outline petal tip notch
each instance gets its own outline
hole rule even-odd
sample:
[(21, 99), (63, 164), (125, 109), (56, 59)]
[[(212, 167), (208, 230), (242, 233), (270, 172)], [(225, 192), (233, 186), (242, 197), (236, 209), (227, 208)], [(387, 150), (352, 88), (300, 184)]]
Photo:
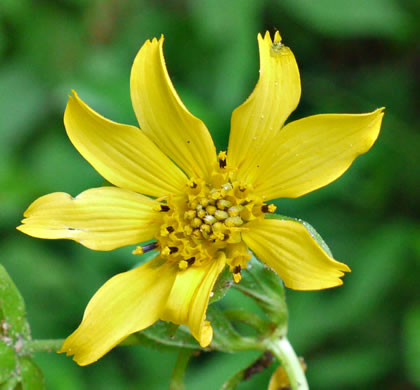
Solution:
[(280, 43), (282, 40), (282, 38), (279, 31), (275, 31), (273, 38), (272, 40), (270, 31), (266, 30), (265, 34), (264, 32), (264, 36), (260, 33), (258, 33), (257, 38), (259, 40), (261, 40), (270, 45)]

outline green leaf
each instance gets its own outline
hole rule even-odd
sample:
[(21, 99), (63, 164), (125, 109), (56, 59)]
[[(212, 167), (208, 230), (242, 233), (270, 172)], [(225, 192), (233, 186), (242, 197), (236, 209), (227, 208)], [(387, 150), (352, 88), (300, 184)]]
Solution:
[(168, 322), (158, 321), (157, 323), (150, 327), (144, 330), (139, 334), (143, 336), (147, 339), (165, 346), (172, 347), (195, 349), (200, 349), (199, 345), (190, 333), (187, 327), (183, 326), (179, 326), (174, 327), (174, 325)]
[(17, 360), (16, 356), (15, 351), (12, 345), (6, 344), (5, 336), (1, 336), (0, 339), (0, 384), (1, 384), (9, 380), (14, 372), (17, 364)]
[(233, 352), (252, 349), (260, 349), (257, 341), (250, 337), (245, 337), (241, 335), (233, 328), (232, 324), (217, 306), (212, 306), (208, 308), (206, 319), (210, 321), (213, 328), (213, 339), (211, 344), (211, 348), (221, 351), (228, 352)]
[(230, 272), (228, 267), (225, 267), (224, 271), (220, 274), (214, 286), (211, 297), (210, 298), (209, 304), (211, 304), (218, 301), (224, 297), (230, 288), (233, 284), (232, 277), (232, 273)]
[(18, 377), (14, 376), (11, 377), (11, 378), (4, 383), (1, 383), (0, 386), (0, 390), (22, 390), (20, 384), (19, 386), (19, 382)]
[(24, 357), (20, 359), (20, 368), (21, 378), (22, 390), (41, 390), (45, 389), (45, 385), (43, 376), (41, 371), (37, 365), (29, 358)]
[(270, 326), (270, 323), (265, 319), (264, 319), (259, 315), (251, 311), (244, 309), (239, 308), (237, 309), (228, 309), (223, 311), (224, 314), (229, 321), (235, 322), (239, 322), (247, 325), (259, 331), (260, 335), (261, 334), (265, 333)]
[(316, 231), (314, 227), (307, 222), (301, 219), (294, 218), (281, 215), (277, 214), (266, 214), (265, 217), (267, 219), (272, 219), (285, 220), (294, 221), (299, 223), (303, 225), (314, 239), (321, 247), (330, 257), (334, 257), (330, 249), (319, 233)]
[(240, 283), (234, 285), (234, 287), (246, 295), (254, 299), (272, 321), (282, 328), (286, 329), (288, 316), (286, 307), (283, 282), (277, 274), (261, 262), (253, 255), (248, 264), (246, 271), (248, 271), (243, 273), (243, 277)]
[(27, 339), (30, 337), (29, 326), (26, 320), (26, 314), (24, 301), (20, 293), (11, 279), (4, 267), (0, 264), (0, 319), (2, 322), (2, 331), (5, 336), (10, 337), (14, 340), (22, 336)]
[[(122, 346), (133, 345), (142, 345), (156, 348), (164, 350), (179, 348), (194, 350), (201, 349), (198, 343), (191, 334), (187, 326), (180, 326), (159, 320), (156, 324), (142, 331), (131, 336), (121, 343)], [(208, 308), (206, 319), (210, 321), (213, 328), (213, 340), (209, 349), (219, 350), (225, 352), (232, 352), (253, 349), (260, 349), (258, 341), (250, 337), (245, 337), (239, 334), (233, 327), (231, 323), (222, 311), (214, 305)]]

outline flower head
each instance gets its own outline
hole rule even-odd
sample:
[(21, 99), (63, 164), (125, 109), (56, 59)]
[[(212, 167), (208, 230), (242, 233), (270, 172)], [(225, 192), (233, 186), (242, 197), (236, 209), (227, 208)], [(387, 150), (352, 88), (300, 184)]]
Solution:
[(293, 53), (283, 44), (277, 31), (273, 41), (268, 33), (258, 36), (260, 59), (260, 76), (256, 88), (247, 100), (233, 112), (228, 150), (217, 153), (210, 134), (203, 122), (191, 114), (182, 103), (169, 78), (163, 56), (163, 38), (145, 42), (135, 59), (131, 74), (131, 98), (140, 128), (115, 123), (104, 118), (87, 106), (75, 93), (69, 99), (64, 118), (67, 134), (78, 151), (113, 186), (90, 189), (74, 197), (64, 193), (54, 193), (39, 198), (26, 210), (22, 224), (18, 229), (31, 236), (50, 239), (71, 239), (93, 250), (108, 250), (154, 240), (151, 244), (137, 246), (133, 254), (156, 250), (160, 253), (146, 264), (113, 277), (100, 288), (88, 304), (82, 322), (76, 331), (66, 339), (61, 351), (73, 356), (77, 363), (84, 365), (94, 362), (129, 335), (148, 327), (160, 319), (186, 325), (203, 348), (212, 341), (212, 327), (205, 318), (210, 295), (220, 273), (227, 266), (238, 284), (250, 258), (250, 251), (276, 271), (287, 287), (299, 290), (317, 290), (341, 285), (341, 276), (350, 269), (329, 256), (312, 237), (303, 224), (296, 221), (264, 218), (277, 208), (269, 201), (281, 197), (298, 197), (328, 184), (343, 174), (358, 155), (367, 152), (377, 138), (383, 114), (381, 109), (367, 114), (332, 114), (312, 116), (283, 125), (298, 103), (301, 93), (299, 72)]

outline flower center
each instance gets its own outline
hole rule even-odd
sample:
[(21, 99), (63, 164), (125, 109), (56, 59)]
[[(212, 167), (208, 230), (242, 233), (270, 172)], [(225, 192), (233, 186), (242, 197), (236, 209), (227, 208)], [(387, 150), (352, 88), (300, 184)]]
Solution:
[[(247, 266), (247, 262), (251, 256), (247, 247), (241, 237), (241, 232), (247, 228), (247, 223), (258, 218), (264, 218), (265, 213), (275, 211), (276, 206), (264, 204), (261, 198), (253, 193), (253, 187), (234, 180), (233, 173), (226, 170), (225, 158), (221, 160), (219, 154), (219, 165), (215, 169), (209, 184), (198, 178), (192, 178), (187, 182), (185, 196), (178, 198), (167, 197), (165, 204), (160, 204), (159, 209), (163, 218), (163, 222), (157, 235), (157, 245), (161, 252), (161, 256), (170, 261), (177, 262), (180, 271), (192, 266), (198, 266), (212, 260), (216, 256), (218, 251), (225, 251), (227, 262), (236, 282), (241, 279), (240, 272)], [(140, 252), (144, 252), (139, 248)]]

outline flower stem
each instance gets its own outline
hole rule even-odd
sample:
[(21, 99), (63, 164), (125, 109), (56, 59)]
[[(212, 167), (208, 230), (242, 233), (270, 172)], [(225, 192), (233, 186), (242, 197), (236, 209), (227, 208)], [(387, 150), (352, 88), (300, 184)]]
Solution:
[(178, 356), (175, 366), (173, 370), (170, 385), (170, 390), (184, 390), (184, 384), (183, 380), (188, 363), (193, 353), (192, 350), (181, 349)]
[(290, 343), (286, 337), (281, 337), (275, 340), (270, 340), (267, 344), (267, 348), (281, 363), (285, 370), (290, 382), (291, 390), (308, 390), (309, 388), (303, 369), (299, 360), (294, 350)]
[(56, 352), (60, 349), (64, 342), (64, 339), (48, 339), (44, 340), (32, 340), (25, 342), (24, 350), (28, 353), (33, 353), (42, 351), (49, 352)]

